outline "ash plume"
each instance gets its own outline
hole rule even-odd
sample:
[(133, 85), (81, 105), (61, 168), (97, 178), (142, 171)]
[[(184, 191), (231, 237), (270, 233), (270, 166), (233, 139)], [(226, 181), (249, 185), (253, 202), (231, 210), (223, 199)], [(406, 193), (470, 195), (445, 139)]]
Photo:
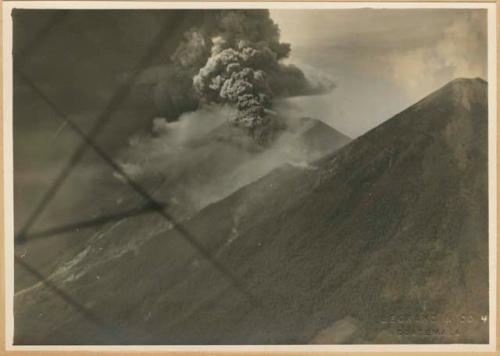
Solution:
[(205, 65), (193, 79), (194, 88), (203, 100), (210, 102), (226, 102), (234, 104), (238, 110), (238, 114), (233, 119), (233, 123), (247, 130), (257, 141), (262, 139), (256, 137), (256, 129), (264, 127), (269, 124), (269, 118), (264, 109), (269, 107), (272, 93), (264, 68), (276, 62), (276, 56), (267, 46), (262, 45), (257, 48), (251, 43), (241, 40), (234, 49), (224, 37), (216, 37), (213, 41), (211, 54)]
[(272, 140), (284, 125), (272, 111), (273, 99), (292, 96), (317, 94), (333, 88), (322, 84), (312, 84), (299, 68), (283, 62), (288, 56), (291, 50), (290, 44), (281, 42), (279, 28), (272, 20), (268, 10), (217, 10), (208, 12), (198, 27), (189, 28), (171, 58), (171, 64), (161, 69), (155, 69), (148, 75), (157, 81), (154, 91), (154, 99), (160, 109), (160, 114), (170, 121), (175, 121), (183, 112), (195, 110), (206, 104), (215, 103), (232, 105), (236, 110), (236, 114), (229, 120), (232, 124), (246, 131), (256, 142), (264, 144)]

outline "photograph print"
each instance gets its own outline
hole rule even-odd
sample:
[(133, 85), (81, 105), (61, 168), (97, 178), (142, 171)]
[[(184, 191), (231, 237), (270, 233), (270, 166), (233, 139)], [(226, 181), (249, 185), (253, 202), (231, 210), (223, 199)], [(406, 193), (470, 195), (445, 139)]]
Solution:
[(5, 131), (6, 223), (7, 341), (12, 347), (99, 346), (161, 345), (165, 346), (282, 345), (301, 346), (336, 345), (465, 345), (469, 347), (494, 345), (496, 232), (495, 209), (495, 56), (491, 57), (495, 28), (495, 5), (474, 4), (338, 5), (242, 3), (184, 5), (168, 3), (119, 5), (9, 2), (4, 8), (4, 54)]

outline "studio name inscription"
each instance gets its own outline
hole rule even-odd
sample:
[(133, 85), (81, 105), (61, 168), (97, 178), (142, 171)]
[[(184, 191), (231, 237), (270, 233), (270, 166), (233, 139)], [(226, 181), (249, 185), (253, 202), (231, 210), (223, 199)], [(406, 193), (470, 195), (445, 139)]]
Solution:
[(480, 324), (488, 325), (488, 315), (459, 314), (455, 315), (420, 314), (414, 315), (392, 314), (383, 317), (380, 321), (382, 324), (394, 330), (398, 336), (412, 337), (423, 337), (442, 336), (453, 337), (460, 336), (461, 330), (467, 327), (477, 326)]

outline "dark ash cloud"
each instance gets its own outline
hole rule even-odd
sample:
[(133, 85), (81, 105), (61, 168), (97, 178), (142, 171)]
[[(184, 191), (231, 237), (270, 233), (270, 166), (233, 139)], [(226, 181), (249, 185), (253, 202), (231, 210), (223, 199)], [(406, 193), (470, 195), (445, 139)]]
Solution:
[(190, 28), (171, 57), (171, 62), (167, 65), (146, 71), (143, 77), (143, 82), (153, 84), (154, 101), (161, 112), (169, 121), (174, 121), (184, 112), (194, 110), (206, 103), (223, 103), (232, 105), (237, 108), (237, 114), (230, 120), (234, 125), (243, 129), (258, 142), (265, 143), (272, 139), (274, 130), (277, 126), (273, 121), (273, 115), (269, 115), (268, 110), (272, 108), (273, 99), (292, 96), (316, 94), (333, 89), (333, 84), (313, 84), (297, 66), (283, 63), (291, 51), (291, 45), (280, 41), (280, 30), (271, 18), (268, 10), (220, 10), (209, 12), (202, 24)]

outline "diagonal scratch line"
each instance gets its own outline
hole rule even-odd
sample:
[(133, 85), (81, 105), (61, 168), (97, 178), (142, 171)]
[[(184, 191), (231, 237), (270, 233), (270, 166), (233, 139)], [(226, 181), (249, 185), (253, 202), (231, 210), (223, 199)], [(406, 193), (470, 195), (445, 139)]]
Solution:
[[(40, 89), (39, 87), (19, 71), (16, 71), (16, 75), (24, 81), (58, 116), (82, 139), (84, 147), (90, 147), (109, 165), (118, 173), (123, 177), (126, 182), (130, 186), (149, 202), (152, 208), (161, 209), (163, 208), (163, 204), (157, 202), (151, 197), (149, 195), (146, 190), (131, 178), (114, 160), (91, 139), (89, 135), (85, 134), (76, 123), (57, 107), (55, 103), (48, 98)], [(18, 234), (18, 236), (25, 236), (25, 234)], [(73, 166), (67, 166), (68, 169)], [(60, 177), (66, 175), (62, 174)]]
[(15, 255), (15, 262), (33, 276), (37, 279), (52, 292), (58, 296), (68, 304), (70, 305), (87, 319), (103, 329), (110, 330), (109, 326), (105, 323), (87, 308), (81, 304), (63, 290), (58, 287), (39, 272), (33, 267), (22, 259), (19, 256)]
[(34, 232), (25, 235), (23, 240), (25, 241), (37, 239), (56, 235), (72, 231), (76, 229), (83, 229), (105, 224), (111, 222), (121, 220), (125, 218), (146, 214), (152, 212), (158, 208), (147, 203), (146, 205), (126, 211), (114, 214), (105, 215), (92, 219), (47, 229), (42, 231)]
[[(77, 134), (84, 142), (84, 144), (90, 147), (108, 164), (117, 172), (122, 176), (127, 184), (147, 201), (155, 211), (159, 213), (163, 218), (169, 222), (196, 251), (208, 261), (254, 304), (258, 308), (264, 309), (263, 305), (259, 302), (227, 268), (211, 255), (211, 253), (181, 224), (177, 223), (173, 217), (163, 209), (162, 204), (158, 202), (140, 185), (131, 178), (114, 160), (80, 129), (78, 125), (74, 122), (51, 101), (36, 85), (20, 72), (16, 71), (17, 75), (26, 82), (27, 85), (39, 95), (44, 102), (51, 107), (61, 120), (67, 122), (69, 127), (74, 130)], [(16, 239), (21, 242), (25, 239), (25, 234), (17, 234)]]
[(62, 10), (58, 10), (46, 23), (43, 27), (22, 50), (20, 50), (13, 54), (14, 58), (15, 64), (17, 64), (24, 60), (33, 54), (33, 53), (41, 44), (46, 37), (51, 33), (54, 28), (62, 22), (69, 15), (69, 11)]
[[(87, 137), (92, 138), (96, 136), (110, 120), (123, 101), (128, 95), (134, 82), (136, 81), (143, 69), (149, 65), (163, 47), (164, 39), (167, 38), (173, 28), (179, 23), (182, 16), (175, 16), (172, 21), (167, 21), (154, 40), (152, 45), (145, 55), (140, 61), (137, 68), (124, 84), (117, 90), (104, 110), (98, 117)], [(88, 140), (84, 140), (77, 148), (61, 172), (53, 182), (38, 204), (28, 218), (26, 222), (18, 235), (23, 235), (31, 228), (50, 201), (76, 165), (80, 161), (84, 155), (88, 146)], [(16, 73), (21, 73), (17, 69)], [(38, 89), (37, 92), (42, 93)], [(29, 85), (33, 88), (33, 85)]]

